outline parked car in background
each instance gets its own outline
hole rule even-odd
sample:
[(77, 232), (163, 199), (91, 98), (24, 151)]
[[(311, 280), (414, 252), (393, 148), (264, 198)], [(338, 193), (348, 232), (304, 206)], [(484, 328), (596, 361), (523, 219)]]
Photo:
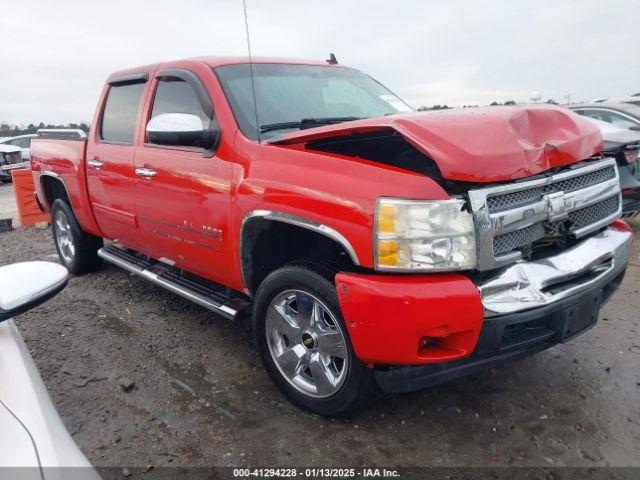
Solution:
[(0, 144), (11, 145), (20, 148), (22, 157), (27, 162), (30, 158), (30, 147), (31, 139), (37, 136), (36, 134), (28, 134), (0, 139)]
[(624, 129), (600, 120), (590, 119), (601, 131), (604, 142), (602, 150), (603, 155), (616, 159), (623, 200), (623, 217), (631, 218), (636, 216), (640, 211), (640, 169), (638, 162), (640, 147), (640, 132)]
[(95, 479), (99, 478), (68, 432), (59, 416), (25, 344), (11, 318), (39, 305), (57, 294), (66, 286), (68, 274), (64, 267), (56, 263), (37, 261), (14, 264), (0, 267), (0, 470), (2, 478), (39, 479)]
[(629, 103), (614, 102), (608, 101), (600, 103), (568, 105), (568, 107), (577, 113), (584, 116), (609, 123), (624, 129), (640, 131), (640, 106)]
[(105, 84), (89, 134), (79, 131), (42, 130), (31, 149), (33, 179), (40, 205), (51, 211), (54, 240), (62, 263), (75, 274), (91, 271), (104, 259), (230, 319), (251, 318), (254, 336), (269, 375), (293, 403), (325, 416), (341, 415), (358, 407), (378, 387), (397, 392), (421, 389), (568, 341), (594, 326), (599, 310), (620, 284), (628, 261), (631, 228), (622, 221), (619, 179), (615, 159), (601, 157), (602, 134), (590, 121), (562, 107), (539, 105), (416, 112), (390, 91), (360, 71), (338, 65), (309, 61), (208, 57), (139, 67), (112, 74)]
[(611, 101), (619, 103), (625, 103), (632, 104), (638, 106), (640, 106), (640, 93), (636, 93), (636, 94), (626, 97), (621, 98), (611, 99)]
[(15, 169), (26, 168), (30, 167), (30, 162), (27, 160), (25, 161), (22, 156), (21, 149), (16, 146), (0, 144), (0, 181), (5, 182), (11, 182), (12, 179), (11, 174), (11, 170)]

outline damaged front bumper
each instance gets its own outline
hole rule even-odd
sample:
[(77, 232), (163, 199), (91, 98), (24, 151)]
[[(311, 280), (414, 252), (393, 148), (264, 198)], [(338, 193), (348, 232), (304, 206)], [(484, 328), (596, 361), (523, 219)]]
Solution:
[(518, 263), (502, 270), (496, 277), (477, 284), (462, 274), (408, 275), (363, 275), (340, 273), (336, 278), (339, 300), (356, 355), (364, 362), (374, 367), (377, 381), (384, 390), (397, 392), (417, 390), (491, 367), (499, 363), (540, 351), (575, 337), (595, 325), (600, 307), (609, 299), (622, 280), (628, 260), (631, 231), (624, 222), (616, 221), (611, 226), (560, 254), (540, 260)]
[(595, 283), (613, 277), (627, 265), (631, 232), (612, 228), (607, 229), (556, 255), (538, 260), (513, 264), (497, 276), (478, 284), (486, 318), (548, 305), (588, 289)]

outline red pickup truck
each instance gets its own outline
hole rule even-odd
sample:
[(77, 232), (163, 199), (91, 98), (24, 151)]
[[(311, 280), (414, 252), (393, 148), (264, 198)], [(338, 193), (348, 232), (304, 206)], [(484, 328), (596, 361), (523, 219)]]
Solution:
[(621, 282), (628, 259), (631, 230), (622, 220), (619, 181), (615, 161), (599, 154), (603, 142), (596, 127), (568, 110), (549, 106), (497, 107), (418, 113), (381, 84), (357, 70), (334, 64), (276, 59), (198, 58), (135, 68), (111, 74), (103, 90), (89, 134), (78, 131), (41, 131), (30, 147), (36, 195), (43, 209), (51, 211), (53, 233), (61, 262), (77, 275), (96, 268), (102, 258), (226, 317), (250, 319), (257, 344), (269, 374), (291, 401), (321, 415), (337, 415), (353, 410), (377, 389), (400, 392), (423, 388), (564, 342), (594, 326), (599, 310)]

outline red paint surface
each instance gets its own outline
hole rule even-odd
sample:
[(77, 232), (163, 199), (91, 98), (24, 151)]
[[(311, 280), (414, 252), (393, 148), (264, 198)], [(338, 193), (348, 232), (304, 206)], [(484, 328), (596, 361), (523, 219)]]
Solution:
[[(476, 287), (467, 276), (452, 274), (424, 275), (362, 275), (341, 273), (336, 276), (336, 286), (342, 311), (356, 355), (364, 362), (370, 364), (422, 364), (448, 361), (463, 358), (471, 354), (477, 342), (483, 321), (481, 300)], [(431, 343), (421, 350), (420, 339), (428, 337)]]
[(86, 187), (85, 156), (86, 141), (64, 141), (35, 138), (32, 140), (30, 155), (35, 188), (39, 198), (44, 202), (45, 198), (41, 181), (48, 177), (39, 175), (41, 171), (52, 172), (59, 176), (65, 183), (72, 207), (77, 219), (84, 230), (95, 235), (103, 236), (96, 222), (90, 203), (88, 191)]
[(622, 219), (618, 219), (613, 222), (612, 221), (611, 227), (617, 230), (625, 232), (634, 233), (634, 232), (633, 228), (624, 220)]

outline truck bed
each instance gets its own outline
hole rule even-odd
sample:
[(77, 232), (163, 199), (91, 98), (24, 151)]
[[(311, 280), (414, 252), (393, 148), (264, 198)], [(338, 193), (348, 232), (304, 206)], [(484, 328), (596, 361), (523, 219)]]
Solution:
[(86, 186), (86, 154), (87, 138), (85, 133), (80, 130), (42, 129), (38, 131), (38, 136), (33, 138), (30, 149), (32, 170), (36, 192), (43, 206), (49, 208), (48, 197), (49, 190), (55, 181), (62, 182), (73, 207), (74, 212), (79, 222), (87, 232), (97, 235), (101, 235), (93, 214)]

